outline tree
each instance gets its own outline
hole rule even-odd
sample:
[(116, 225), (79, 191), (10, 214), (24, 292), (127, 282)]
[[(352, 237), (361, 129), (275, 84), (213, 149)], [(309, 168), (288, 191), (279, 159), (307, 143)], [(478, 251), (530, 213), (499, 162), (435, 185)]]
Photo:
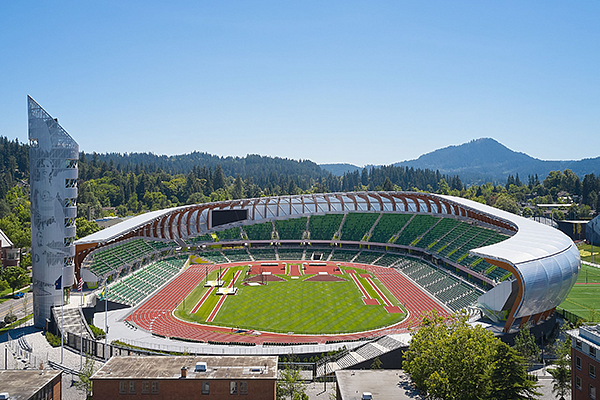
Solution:
[(498, 208), (505, 211), (510, 212), (514, 214), (519, 214), (519, 207), (515, 199), (509, 194), (503, 193), (497, 199), (494, 205), (494, 207)]
[(79, 381), (75, 381), (73, 384), (80, 392), (84, 392), (86, 396), (86, 399), (90, 399), (92, 391), (92, 383), (91, 379), (90, 379), (94, 372), (94, 361), (92, 357), (88, 354), (86, 354), (86, 359), (83, 368), (78, 375)]
[(539, 348), (535, 342), (535, 338), (531, 333), (529, 328), (522, 328), (515, 338), (514, 349), (529, 363), (534, 362), (537, 358), (540, 352)]
[(404, 353), (405, 359), (403, 367), (418, 388), (432, 398), (445, 399), (483, 399), (489, 391), (490, 380), (489, 375), (497, 340), (492, 333), (479, 326), (473, 327), (466, 323), (466, 317), (457, 314), (448, 320), (444, 320), (433, 312), (424, 316), (421, 325), (413, 336), (408, 350)]
[(501, 341), (497, 341), (496, 346), (496, 351), (493, 360), (490, 377), (490, 398), (496, 400), (509, 400), (532, 399), (541, 394), (535, 391), (537, 385), (527, 377), (527, 373), (523, 363), (523, 358), (513, 349)]
[(15, 289), (23, 287), (29, 280), (27, 273), (23, 268), (15, 266), (11, 266), (6, 268), (2, 272), (2, 277), (8, 284), (12, 290), (14, 296)]
[(94, 221), (88, 221), (84, 218), (78, 217), (80, 218), (76, 218), (76, 239), (82, 238), (98, 231), (101, 229), (98, 224)]
[(552, 392), (558, 396), (562, 400), (564, 400), (566, 396), (568, 396), (571, 390), (571, 381), (570, 358), (571, 340), (563, 340), (558, 343), (556, 350), (557, 359), (555, 363), (556, 367), (548, 370), (548, 371), (553, 377), (553, 385)]
[(380, 357), (375, 357), (375, 358), (372, 363), (370, 367), (370, 369), (382, 369), (383, 364), (379, 358)]
[(292, 400), (301, 400), (308, 399), (308, 397), (305, 393), (305, 387), (299, 369), (294, 367), (291, 362), (287, 362), (284, 369), (280, 371), (282, 372), (277, 382), (277, 400), (283, 400), (289, 397)]

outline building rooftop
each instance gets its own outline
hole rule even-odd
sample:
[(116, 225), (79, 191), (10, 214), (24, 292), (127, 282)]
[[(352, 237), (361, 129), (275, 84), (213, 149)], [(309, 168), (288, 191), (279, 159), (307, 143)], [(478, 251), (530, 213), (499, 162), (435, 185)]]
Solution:
[[(278, 356), (153, 356), (141, 357), (117, 356), (112, 358), (92, 376), (92, 379), (181, 379), (182, 366), (187, 368), (187, 379), (276, 379)], [(195, 372), (197, 363), (206, 363), (206, 372)]]
[(597, 325), (583, 325), (577, 329), (571, 330), (566, 332), (571, 336), (579, 340), (582, 340), (588, 344), (600, 349), (600, 324)]
[(373, 396), (373, 400), (417, 400), (426, 399), (414, 387), (408, 376), (403, 370), (340, 370), (335, 372), (339, 392), (342, 400), (361, 400), (363, 392), (370, 392)]
[(46, 370), (0, 370), (0, 393), (9, 393), (11, 400), (16, 400), (29, 399), (42, 388), (62, 374), (62, 371)]

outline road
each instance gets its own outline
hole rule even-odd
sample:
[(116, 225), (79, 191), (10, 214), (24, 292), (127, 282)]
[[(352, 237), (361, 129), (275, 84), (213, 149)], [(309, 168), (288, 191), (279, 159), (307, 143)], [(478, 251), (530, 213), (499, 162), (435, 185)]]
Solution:
[[(12, 312), (16, 315), (18, 319), (23, 317), (33, 312), (33, 293), (27, 292), (22, 299), (14, 299), (12, 298), (0, 304), (0, 320), (4, 320), (6, 313), (7, 315), (12, 306)], [(24, 301), (26, 301), (26, 307), (27, 313), (25, 313), (24, 308)]]

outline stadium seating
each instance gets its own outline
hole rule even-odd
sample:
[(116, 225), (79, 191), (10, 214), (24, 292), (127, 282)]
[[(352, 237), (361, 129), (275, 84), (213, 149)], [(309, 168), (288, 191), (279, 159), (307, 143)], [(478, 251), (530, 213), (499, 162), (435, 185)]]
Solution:
[(336, 261), (349, 262), (360, 252), (356, 250), (351, 250), (335, 249), (330, 259), (332, 261)]
[(209, 242), (213, 242), (213, 240), (211, 236), (207, 234), (203, 234), (195, 237), (193, 237), (186, 239), (186, 242), (192, 245), (196, 245), (202, 243)]
[(218, 236), (219, 241), (236, 240), (240, 240), (242, 239), (241, 235), (241, 231), (239, 227), (235, 227), (233, 228), (232, 228), (221, 231), (216, 232), (217, 238)]
[(216, 264), (225, 263), (229, 262), (227, 258), (225, 258), (225, 257), (221, 251), (207, 251), (198, 254), (200, 258), (211, 262)]
[(152, 263), (139, 270), (108, 286), (106, 295), (108, 300), (113, 301), (132, 306), (137, 304), (150, 294), (160, 287), (179, 272), (184, 265), (186, 260), (179, 257), (174, 257), (167, 259)]
[(309, 221), (310, 240), (332, 240), (335, 234), (339, 229), (343, 218), (343, 214), (328, 214), (324, 215), (316, 215), (310, 216)]
[(389, 267), (393, 265), (395, 263), (401, 260), (406, 259), (402, 256), (391, 253), (386, 253), (383, 257), (373, 263), (377, 265), (385, 267)]
[(437, 222), (439, 218), (428, 215), (415, 215), (408, 225), (406, 225), (394, 243), (396, 244), (408, 246), (414, 242)]
[(371, 264), (376, 260), (381, 257), (382, 257), (383, 253), (369, 252), (364, 250), (355, 258), (354, 262), (358, 263), (367, 264)]
[(300, 261), (304, 258), (302, 258), (304, 251), (303, 249), (288, 248), (284, 247), (279, 247), (277, 251), (278, 251), (279, 256), (279, 260), (295, 260)]
[(234, 249), (232, 250), (223, 250), (223, 254), (232, 262), (252, 261), (249, 254), (246, 249)]
[(444, 236), (458, 224), (461, 222), (457, 220), (452, 218), (441, 218), (436, 225), (423, 236), (421, 240), (419, 240), (414, 246), (425, 249), (429, 248), (441, 238)]
[(374, 229), (369, 241), (376, 243), (386, 243), (390, 240), (392, 236), (399, 232), (406, 224), (412, 216), (412, 214), (390, 214), (384, 213)]
[(279, 240), (299, 240), (303, 239), (303, 234), (306, 230), (307, 222), (307, 217), (303, 217), (299, 218), (296, 218), (284, 220), (275, 220), (275, 226), (277, 231), (279, 235)]
[(250, 240), (271, 240), (272, 238), (273, 224), (270, 222), (265, 222), (265, 223), (243, 226), (243, 230), (246, 234), (247, 238)]
[(172, 245), (168, 243), (160, 241), (152, 241), (140, 238), (121, 242), (116, 245), (105, 249), (100, 249), (93, 252), (88, 258), (90, 259), (89, 266), (90, 271), (99, 276), (103, 276), (112, 274), (124, 265), (131, 265), (136, 262), (157, 252), (171, 249)]
[(256, 261), (269, 261), (276, 260), (276, 257), (274, 248), (250, 248), (249, 250), (253, 257)]
[(354, 241), (362, 241), (365, 236), (371, 229), (379, 216), (379, 213), (348, 213), (343, 224), (342, 229), (341, 240)]

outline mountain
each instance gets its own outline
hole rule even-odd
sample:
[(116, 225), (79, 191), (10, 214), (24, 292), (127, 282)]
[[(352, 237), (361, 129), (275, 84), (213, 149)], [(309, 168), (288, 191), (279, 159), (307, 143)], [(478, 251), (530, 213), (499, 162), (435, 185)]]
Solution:
[(442, 173), (449, 175), (459, 175), (463, 182), (471, 184), (478, 184), (488, 182), (505, 182), (508, 176), (519, 174), (522, 181), (526, 181), (528, 175), (537, 175), (541, 179), (545, 178), (550, 171), (570, 169), (582, 179), (585, 174), (600, 173), (600, 157), (591, 159), (560, 161), (549, 161), (537, 159), (524, 153), (511, 150), (502, 144), (491, 138), (481, 138), (459, 145), (446, 147), (423, 155), (416, 159), (397, 163), (393, 165), (425, 169), (438, 170)]
[(336, 176), (341, 176), (345, 174), (343, 173), (353, 172), (357, 171), (363, 169), (362, 168), (352, 164), (344, 163), (334, 163), (332, 164), (318, 164), (322, 169)]

